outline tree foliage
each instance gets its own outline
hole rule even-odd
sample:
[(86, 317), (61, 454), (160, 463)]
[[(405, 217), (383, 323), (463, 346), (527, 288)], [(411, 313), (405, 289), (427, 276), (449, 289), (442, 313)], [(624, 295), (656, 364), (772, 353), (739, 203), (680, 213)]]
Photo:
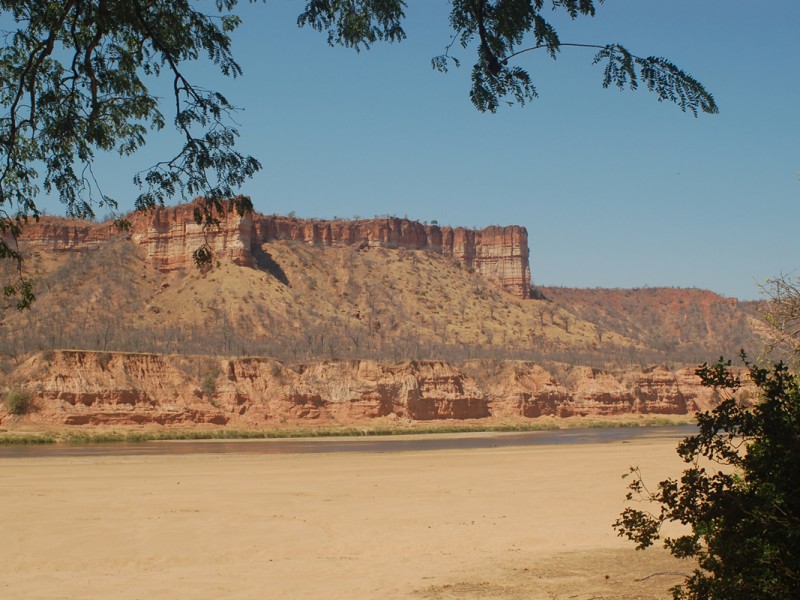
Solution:
[(615, 42), (604, 45), (563, 42), (555, 28), (545, 16), (545, 10), (565, 13), (572, 19), (595, 16), (596, 8), (604, 0), (500, 0), (493, 2), (486, 0), (453, 0), (450, 20), (456, 34), (444, 54), (433, 59), (433, 67), (446, 72), (449, 65), (459, 66), (459, 60), (451, 55), (451, 48), (456, 41), (465, 49), (477, 43), (477, 58), (472, 69), (472, 87), (469, 95), (478, 110), (495, 112), (502, 101), (524, 103), (538, 96), (538, 92), (528, 70), (518, 65), (520, 55), (535, 51), (542, 51), (555, 61), (563, 48), (595, 49), (594, 63), (603, 66), (602, 86), (635, 89), (642, 84), (662, 101), (675, 102), (683, 111), (717, 113), (718, 108), (712, 95), (694, 78), (665, 58), (653, 56), (639, 57)]
[[(67, 217), (91, 218), (97, 206), (116, 207), (117, 201), (105, 194), (92, 168), (97, 152), (114, 152), (126, 157), (145, 145), (148, 132), (172, 125), (183, 138), (175, 153), (133, 177), (141, 192), (135, 202), (136, 209), (147, 209), (177, 198), (204, 197), (195, 218), (206, 227), (213, 227), (228, 206), (221, 200), (234, 197), (233, 208), (243, 213), (251, 208), (247, 199), (236, 196), (242, 183), (262, 167), (255, 158), (236, 152), (235, 107), (220, 91), (202, 88), (186, 76), (186, 64), (206, 59), (224, 76), (237, 77), (243, 73), (233, 54), (231, 35), (241, 22), (235, 11), (238, 0), (191, 1), (185, 0), (0, 0), (0, 22), (9, 29), (0, 31), (5, 43), (0, 50), (0, 258), (22, 259), (15, 242), (26, 220), (40, 216), (36, 201), (40, 191), (56, 196), (65, 204)], [(696, 80), (664, 58), (640, 58), (618, 44), (599, 46), (563, 42), (544, 14), (546, 9), (564, 12), (572, 19), (594, 15), (598, 0), (451, 0), (450, 24), (454, 35), (444, 54), (433, 59), (433, 67), (443, 71), (460, 62), (450, 53), (454, 43), (477, 48), (470, 97), (478, 110), (495, 112), (502, 101), (524, 103), (538, 94), (527, 70), (513, 63), (524, 53), (540, 49), (555, 59), (563, 46), (596, 48), (595, 62), (603, 65), (603, 85), (636, 89), (640, 84), (686, 111), (718, 112), (713, 97)], [(378, 42), (399, 42), (407, 37), (403, 28), (406, 4), (403, 0), (308, 0), (297, 23), (326, 33), (328, 42), (361, 51)], [(3, 288), (5, 296), (18, 296), (21, 308), (33, 298), (30, 283), (21, 277)], [(163, 103), (152, 89), (158, 77), (171, 84), (171, 96)], [(198, 263), (211, 261), (207, 246), (194, 253)]]
[(751, 406), (733, 396), (742, 381), (730, 371), (730, 362), (721, 361), (715, 365), (703, 365), (698, 371), (704, 385), (724, 393), (724, 399), (713, 411), (697, 414), (699, 433), (683, 440), (677, 447), (678, 454), (690, 465), (678, 480), (670, 479), (660, 482), (655, 490), (648, 489), (637, 468), (630, 469), (634, 477), (627, 498), (659, 505), (655, 513), (631, 507), (626, 509), (614, 525), (620, 535), (635, 541), (638, 549), (646, 548), (660, 538), (662, 525), (669, 522), (689, 526), (681, 536), (664, 538), (664, 545), (675, 557), (694, 557), (698, 567), (685, 583), (673, 590), (675, 598), (734, 600), (780, 600), (800, 597), (800, 385), (797, 377), (781, 362), (768, 369), (746, 363), (750, 378), (760, 392), (760, 400)]
[[(515, 63), (522, 54), (540, 50), (556, 60), (563, 47), (596, 49), (593, 63), (603, 65), (602, 86), (635, 89), (642, 84), (660, 99), (676, 103), (683, 111), (717, 113), (718, 108), (713, 97), (700, 82), (665, 58), (656, 56), (642, 57), (635, 55), (618, 43), (602, 45), (562, 42), (555, 28), (545, 15), (546, 11), (566, 14), (571, 19), (595, 16), (596, 8), (602, 0), (450, 0), (450, 22), (452, 37), (444, 53), (431, 59), (433, 67), (445, 73), (450, 66), (460, 67), (460, 60), (451, 53), (456, 42), (464, 49), (475, 47), (477, 54), (472, 68), (470, 97), (477, 110), (495, 112), (502, 102), (523, 104), (539, 95), (529, 71)], [(297, 22), (302, 26), (307, 25), (319, 31), (326, 31), (330, 45), (341, 45), (359, 50), (379, 41), (400, 41), (406, 38), (402, 25), (406, 3), (400, 0), (310, 0)]]
[[(57, 196), (65, 206), (67, 216), (79, 218), (93, 217), (96, 206), (116, 207), (118, 201), (103, 193), (92, 167), (97, 152), (114, 152), (126, 157), (145, 145), (147, 132), (164, 128), (170, 121), (184, 139), (176, 153), (133, 177), (141, 192), (135, 202), (136, 209), (147, 209), (179, 196), (203, 195), (207, 200), (196, 217), (201, 224), (214, 224), (224, 198), (234, 197), (241, 184), (261, 167), (256, 159), (234, 150), (238, 133), (231, 118), (236, 109), (220, 91), (205, 89), (191, 82), (184, 73), (186, 64), (205, 57), (224, 75), (237, 78), (242, 72), (232, 53), (230, 36), (241, 20), (230, 12), (238, 2), (234, 0), (219, 0), (201, 5), (207, 13), (188, 0), (66, 0), (62, 2), (35, 0), (1, 0), (3, 22), (15, 28), (0, 32), (4, 39), (0, 54), (0, 230), (0, 258), (22, 259), (15, 242), (26, 219), (40, 215), (35, 201), (40, 191)], [(4, 288), (5, 296), (19, 295), (21, 307), (29, 304), (33, 294), (28, 281), (22, 278)], [(173, 97), (164, 106), (151, 88), (154, 78), (169, 78)], [(239, 210), (248, 210), (248, 205), (236, 205)]]

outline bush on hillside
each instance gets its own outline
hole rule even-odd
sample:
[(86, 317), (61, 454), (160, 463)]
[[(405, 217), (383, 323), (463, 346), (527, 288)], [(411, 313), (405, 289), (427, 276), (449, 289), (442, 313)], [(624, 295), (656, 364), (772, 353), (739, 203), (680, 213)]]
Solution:
[(9, 412), (14, 415), (23, 415), (29, 412), (32, 408), (32, 395), (28, 392), (20, 390), (14, 390), (6, 393), (6, 405)]

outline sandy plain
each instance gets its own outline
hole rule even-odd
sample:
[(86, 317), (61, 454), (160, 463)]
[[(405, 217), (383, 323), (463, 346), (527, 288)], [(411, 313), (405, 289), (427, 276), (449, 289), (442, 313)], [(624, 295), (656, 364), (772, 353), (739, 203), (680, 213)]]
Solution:
[(624, 506), (625, 482), (620, 478), (630, 465), (639, 465), (652, 482), (680, 473), (682, 465), (674, 450), (676, 440), (656, 436), (624, 442), (480, 449), (361, 453), (269, 454), (205, 454), (138, 456), (81, 456), (0, 459), (0, 597), (11, 599), (248, 599), (252, 598), (571, 599), (668, 599), (668, 589), (692, 569), (659, 549), (636, 553), (631, 544), (617, 537), (610, 525)]

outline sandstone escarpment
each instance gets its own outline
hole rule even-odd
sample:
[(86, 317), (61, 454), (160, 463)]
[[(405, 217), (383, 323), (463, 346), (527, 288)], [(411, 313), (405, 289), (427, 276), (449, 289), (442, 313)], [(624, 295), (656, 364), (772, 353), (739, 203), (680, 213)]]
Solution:
[(97, 249), (110, 240), (120, 235), (119, 230), (114, 227), (113, 223), (105, 223), (101, 224), (58, 217), (42, 217), (37, 221), (31, 220), (23, 226), (21, 241), (37, 249), (49, 252), (78, 252)]
[(521, 361), (506, 361), (499, 370), (495, 368), (493, 372), (480, 360), (467, 365), (471, 376), (483, 382), (481, 387), (486, 391), (491, 413), (496, 416), (516, 416), (529, 417), (616, 416), (628, 414), (655, 415), (681, 415), (708, 408), (713, 404), (712, 392), (700, 385), (700, 381), (691, 368), (672, 371), (662, 366), (606, 371), (596, 368), (560, 365), (549, 370), (533, 363)]
[(378, 247), (422, 249), (448, 256), (467, 269), (473, 269), (489, 280), (496, 282), (504, 289), (521, 298), (528, 298), (530, 294), (530, 273), (527, 229), (519, 226), (492, 226), (479, 230), (428, 225), (406, 219), (387, 218), (347, 221), (310, 221), (286, 217), (258, 215), (254, 219), (254, 231), (253, 240), (261, 244), (274, 240), (286, 240), (299, 241), (310, 245), (325, 246), (355, 245), (363, 248)]
[[(24, 419), (30, 422), (71, 425), (130, 424), (179, 425), (205, 423), (220, 425), (275, 426), (303, 422), (359, 424), (377, 418), (400, 418), (415, 421), (466, 419), (601, 416), (632, 414), (682, 415), (713, 404), (710, 390), (701, 387), (698, 377), (686, 371), (672, 372), (663, 367), (614, 373), (586, 367), (549, 368), (523, 361), (474, 361), (460, 366), (438, 361), (409, 361), (398, 363), (383, 363), (367, 360), (316, 362), (289, 367), (272, 359), (192, 357), (160, 355), (62, 351), (32, 356), (9, 375), (5, 387), (28, 390), (34, 397), (34, 411)], [(0, 411), (0, 422), (6, 425), (20, 419)]]
[(268, 253), (269, 242), (287, 240), (314, 246), (353, 246), (363, 249), (374, 247), (419, 249), (444, 255), (463, 267), (474, 271), (505, 290), (521, 298), (530, 297), (530, 272), (527, 230), (519, 226), (493, 226), (479, 230), (428, 225), (406, 219), (382, 218), (349, 221), (337, 220), (306, 220), (289, 217), (251, 213), (241, 216), (231, 210), (219, 219), (219, 226), (205, 229), (194, 220), (195, 202), (128, 215), (132, 228), (127, 232), (120, 232), (110, 223), (100, 224), (45, 217), (37, 223), (32, 222), (24, 228), (22, 240), (39, 249), (59, 251), (82, 251), (96, 248), (109, 239), (127, 235), (131, 240), (145, 249), (148, 262), (161, 272), (193, 269), (192, 253), (202, 246), (209, 247), (216, 261), (225, 261), (244, 266), (255, 266), (258, 257)]
[(174, 207), (159, 208), (145, 213), (134, 214), (129, 217), (132, 223), (131, 238), (134, 242), (145, 248), (148, 259), (155, 268), (163, 272), (193, 268), (193, 251), (205, 245), (212, 251), (215, 260), (227, 261), (244, 266), (254, 266), (252, 251), (253, 214), (247, 214), (240, 216), (234, 211), (230, 211), (225, 218), (219, 219), (219, 226), (206, 230), (194, 220), (194, 204), (187, 204)]

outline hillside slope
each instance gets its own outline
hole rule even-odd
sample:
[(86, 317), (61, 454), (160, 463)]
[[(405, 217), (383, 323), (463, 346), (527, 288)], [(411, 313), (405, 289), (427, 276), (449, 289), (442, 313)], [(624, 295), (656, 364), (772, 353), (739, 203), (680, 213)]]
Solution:
[[(16, 356), (35, 351), (58, 349), (270, 356), (286, 362), (327, 358), (403, 360), (421, 358), (443, 360), (478, 358), (552, 360), (601, 366), (657, 363), (690, 364), (734, 354), (741, 348), (758, 353), (757, 319), (735, 301), (706, 291), (666, 288), (626, 290), (539, 288), (533, 296), (519, 295), (518, 274), (529, 271), (526, 231), (514, 226), (477, 231), (423, 226), (410, 221), (391, 219), (350, 222), (321, 222), (255, 215), (248, 220), (231, 215), (218, 230), (204, 235), (191, 220), (190, 205), (133, 216), (134, 229), (126, 236), (106, 225), (47, 218), (27, 230), (22, 242), (27, 275), (34, 280), (37, 301), (29, 313), (0, 308), (0, 353)], [(215, 261), (201, 271), (190, 262), (192, 246), (205, 240), (215, 251)], [(10, 263), (3, 263), (4, 279), (13, 276)]]
[[(474, 356), (536, 356), (598, 346), (598, 335), (593, 324), (570, 316), (566, 310), (550, 302), (518, 298), (440, 254), (400, 248), (315, 247), (296, 242), (277, 241), (268, 245), (263, 259), (251, 267), (225, 262), (202, 271), (194, 268), (163, 273), (149, 265), (141, 248), (126, 240), (113, 240), (93, 251), (47, 255), (38, 250), (27, 261), (38, 298), (30, 312), (3, 311), (0, 351), (9, 354), (60, 348), (130, 351), (257, 355), (268, 355), (284, 360), (319, 358), (466, 358)], [(609, 346), (625, 348), (635, 345), (623, 336), (610, 334), (601, 342)]]
[(734, 298), (725, 298), (706, 290), (681, 288), (583, 289), (556, 287), (540, 287), (538, 294), (579, 318), (593, 323), (602, 336), (613, 333), (629, 339), (668, 360), (685, 363), (711, 361), (721, 356), (734, 357), (743, 349), (754, 355), (760, 351), (762, 344), (756, 332), (764, 326), (751, 306), (745, 302), (741, 304)]

